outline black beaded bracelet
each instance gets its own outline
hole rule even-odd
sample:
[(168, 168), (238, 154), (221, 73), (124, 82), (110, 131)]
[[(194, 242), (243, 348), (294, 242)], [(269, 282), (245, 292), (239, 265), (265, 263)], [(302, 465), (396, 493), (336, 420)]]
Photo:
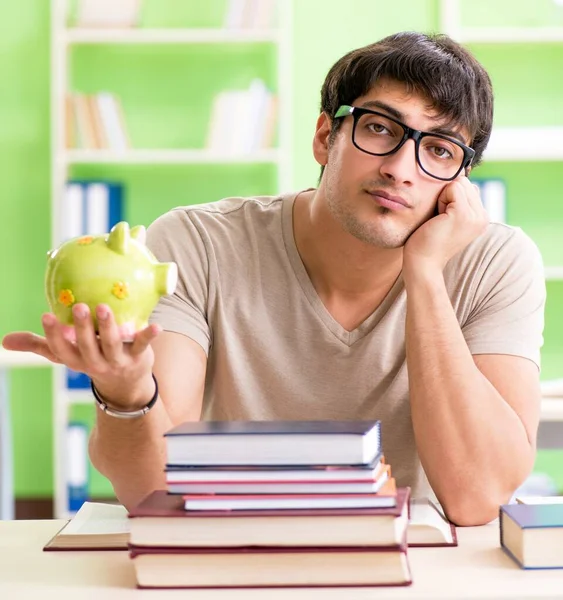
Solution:
[(100, 395), (94, 384), (92, 379), (91, 381), (91, 389), (98, 406), (105, 414), (113, 417), (125, 419), (133, 419), (145, 415), (153, 408), (158, 398), (159, 392), (156, 377), (152, 373), (152, 377), (155, 384), (155, 391), (153, 396), (147, 405), (141, 409), (133, 411), (121, 411), (110, 408)]

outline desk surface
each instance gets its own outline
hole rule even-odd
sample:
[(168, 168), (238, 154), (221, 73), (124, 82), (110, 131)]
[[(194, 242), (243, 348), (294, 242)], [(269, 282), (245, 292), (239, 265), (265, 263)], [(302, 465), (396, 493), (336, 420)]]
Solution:
[(458, 529), (459, 547), (409, 549), (409, 556), (413, 577), (413, 586), (392, 588), (319, 589), (225, 590), (137, 590), (133, 567), (126, 551), (100, 552), (43, 552), (42, 547), (61, 526), (63, 521), (0, 521), (0, 598), (55, 600), (86, 599), (123, 600), (135, 598), (162, 600), (189, 596), (190, 600), (262, 600), (266, 597), (270, 600), (353, 600), (409, 598), (440, 599), (485, 599), (499, 598), (522, 599), (563, 598), (563, 570), (527, 571), (519, 569), (499, 548), (497, 523), (482, 527)]

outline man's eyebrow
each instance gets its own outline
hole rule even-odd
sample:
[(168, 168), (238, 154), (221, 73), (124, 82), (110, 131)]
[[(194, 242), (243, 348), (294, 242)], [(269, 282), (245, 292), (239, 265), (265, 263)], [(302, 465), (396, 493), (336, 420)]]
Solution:
[[(361, 106), (363, 108), (379, 109), (384, 111), (393, 117), (403, 122), (404, 122), (405, 116), (402, 112), (391, 106), (383, 102), (376, 100), (363, 102)], [(466, 145), (468, 143), (459, 132), (444, 125), (438, 125), (424, 131), (427, 132), (441, 134), (455, 139)], [(434, 120), (440, 119), (437, 116)]]

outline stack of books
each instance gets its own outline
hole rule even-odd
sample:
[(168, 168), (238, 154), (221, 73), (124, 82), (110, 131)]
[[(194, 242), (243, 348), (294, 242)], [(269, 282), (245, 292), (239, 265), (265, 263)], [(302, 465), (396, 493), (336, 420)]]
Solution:
[(130, 549), (139, 587), (250, 587), (408, 585), (411, 581), (406, 541), (409, 512), (410, 488), (397, 488), (389, 465), (385, 463), (381, 443), (381, 426), (378, 421), (316, 422), (278, 422), (205, 422), (186, 423), (167, 433), (167, 490), (155, 491), (130, 513)]

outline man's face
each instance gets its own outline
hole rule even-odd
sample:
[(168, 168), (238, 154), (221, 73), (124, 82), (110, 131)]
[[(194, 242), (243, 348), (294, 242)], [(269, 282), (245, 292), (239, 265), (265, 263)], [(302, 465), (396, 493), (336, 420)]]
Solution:
[[(397, 248), (404, 245), (412, 232), (434, 215), (439, 194), (449, 182), (434, 179), (423, 171), (416, 162), (414, 140), (408, 140), (396, 153), (386, 156), (374, 156), (361, 151), (352, 144), (353, 117), (347, 117), (343, 121), (337, 135), (324, 158), (326, 162), (322, 183), (330, 212), (346, 231), (361, 241), (383, 248)], [(388, 80), (379, 83), (367, 94), (357, 99), (353, 104), (358, 107), (366, 107), (399, 119), (412, 128), (424, 131), (434, 130), (444, 123), (429, 106), (425, 98), (414, 93), (408, 94), (403, 83)], [(314, 144), (316, 158), (322, 165), (323, 157), (317, 154), (319, 129)], [(403, 203), (394, 202), (385, 196), (393, 197)], [(461, 131), (465, 143), (470, 142)], [(377, 105), (367, 104), (376, 101)]]

